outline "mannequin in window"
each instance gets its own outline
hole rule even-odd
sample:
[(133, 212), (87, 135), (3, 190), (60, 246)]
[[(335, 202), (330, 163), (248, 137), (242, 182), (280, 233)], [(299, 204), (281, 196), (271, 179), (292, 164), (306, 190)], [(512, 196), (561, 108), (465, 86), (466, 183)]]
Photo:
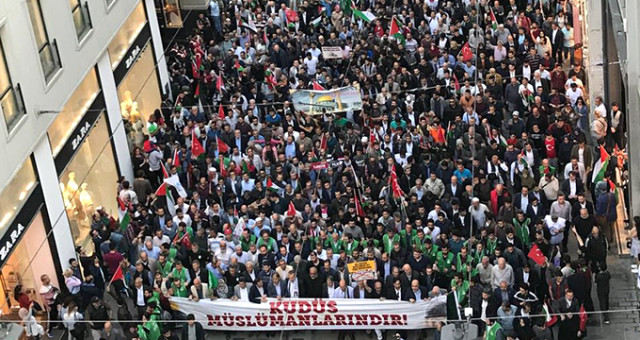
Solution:
[(133, 103), (131, 91), (125, 91), (124, 94), (124, 98), (121, 102), (121, 113), (124, 119), (126, 120), (130, 119), (131, 113), (133, 107)]
[(145, 126), (140, 113), (138, 110), (138, 102), (133, 102), (131, 106), (130, 120), (131, 126), (131, 138), (136, 147), (137, 146), (141, 147), (143, 143), (144, 136), (144, 132), (143, 130)]

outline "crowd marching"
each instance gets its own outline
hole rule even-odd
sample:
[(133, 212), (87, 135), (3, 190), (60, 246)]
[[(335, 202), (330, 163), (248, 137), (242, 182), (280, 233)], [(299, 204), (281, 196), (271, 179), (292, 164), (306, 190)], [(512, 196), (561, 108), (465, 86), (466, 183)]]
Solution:
[[(566, 339), (577, 339), (586, 336), (587, 311), (608, 310), (609, 274), (606, 262), (617, 219), (617, 202), (624, 197), (624, 115), (616, 103), (606, 103), (599, 97), (590, 105), (575, 10), (570, 0), (457, 0), (211, 1), (185, 40), (170, 43), (166, 55), (175, 100), (168, 99), (149, 117), (143, 139), (136, 138), (133, 159), (135, 180), (119, 182), (120, 217), (97, 210), (91, 230), (95, 251), (78, 248), (78, 259), (70, 260), (63, 287), (54, 287), (42, 276), (44, 307), (53, 319), (61, 318), (70, 338), (119, 339), (205, 339), (201, 321), (172, 309), (169, 298), (226, 299), (259, 303), (269, 298), (356, 298), (413, 301), (447, 295), (447, 322), (465, 319), (463, 308), (472, 307), (472, 319), (487, 339)], [(362, 110), (306, 112), (296, 108), (291, 91), (336, 89), (353, 85), (361, 92)], [(352, 281), (346, 267), (348, 263), (375, 260), (378, 280)], [(325, 47), (341, 47), (342, 58), (324, 58)], [(102, 300), (107, 290), (119, 304), (117, 312)], [(24, 307), (33, 306), (26, 293), (19, 291)], [(578, 251), (569, 251), (569, 239), (577, 239)], [(369, 335), (383, 340), (383, 331)], [(590, 296), (597, 289), (597, 304)]]

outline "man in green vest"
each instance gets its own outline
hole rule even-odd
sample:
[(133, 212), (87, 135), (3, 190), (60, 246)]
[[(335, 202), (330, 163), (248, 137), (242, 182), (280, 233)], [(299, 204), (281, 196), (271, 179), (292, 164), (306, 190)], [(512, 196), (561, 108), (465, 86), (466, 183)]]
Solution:
[(453, 255), (449, 250), (448, 245), (442, 245), (441, 250), (437, 253), (436, 260), (436, 264), (439, 271), (444, 275), (450, 278), (454, 276), (455, 270), (455, 266), (454, 261), (455, 257)]
[(255, 246), (259, 249), (262, 244), (263, 246), (263, 244), (267, 247), (267, 251), (270, 252), (274, 252), (277, 248), (277, 242), (271, 237), (270, 236), (269, 231), (265, 230), (262, 230), (260, 234), (261, 236), (257, 241)]
[(328, 244), (325, 244), (325, 248), (329, 248), (333, 249), (334, 254), (339, 254), (340, 250), (343, 249), (343, 242), (340, 238), (338, 232), (335, 232), (331, 234), (331, 238), (327, 240)]
[(515, 235), (522, 243), (524, 247), (523, 251), (527, 251), (530, 246), (530, 240), (529, 233), (530, 229), (531, 219), (525, 216), (523, 211), (518, 211), (515, 218), (513, 218), (513, 224), (515, 228)]
[(439, 254), (439, 247), (433, 243), (431, 238), (426, 238), (428, 239), (424, 240), (423, 247), (423, 254), (424, 254), (430, 258), (431, 262), (432, 263), (436, 263), (438, 252)]
[(186, 287), (186, 283), (184, 282), (179, 278), (174, 276), (173, 281), (173, 282), (171, 286), (172, 294), (172, 296), (179, 297), (185, 297), (185, 298), (189, 296), (189, 292)]
[(170, 276), (175, 279), (177, 278), (183, 282), (190, 282), (191, 280), (189, 272), (182, 264), (181, 260), (176, 260), (175, 263), (175, 268), (171, 271)]
[(173, 265), (173, 263), (167, 260), (167, 255), (163, 254), (160, 254), (156, 263), (156, 270), (160, 272), (161, 273), (163, 278), (168, 276), (172, 269)]
[(250, 233), (248, 229), (244, 229), (241, 236), (240, 241), (242, 248), (242, 250), (246, 252), (249, 251), (251, 245), (255, 245), (257, 240), (257, 237), (252, 233)]
[(413, 237), (417, 236), (417, 232), (410, 223), (405, 224), (405, 229), (400, 231), (400, 235), (401, 243), (408, 251), (413, 251)]
[(347, 255), (348, 256), (352, 256), (353, 252), (353, 251), (357, 249), (359, 245), (359, 242), (352, 237), (354, 236), (350, 233), (348, 233), (343, 236), (343, 247)]
[(390, 254), (393, 249), (393, 244), (396, 242), (400, 243), (400, 235), (396, 234), (396, 231), (393, 226), (389, 227), (388, 226), (387, 232), (382, 238), (384, 252), (386, 252)]

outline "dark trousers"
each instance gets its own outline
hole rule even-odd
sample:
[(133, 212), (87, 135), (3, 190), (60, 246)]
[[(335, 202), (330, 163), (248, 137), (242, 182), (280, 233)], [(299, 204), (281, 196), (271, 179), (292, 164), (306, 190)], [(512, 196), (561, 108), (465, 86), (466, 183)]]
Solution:
[(59, 319), (58, 315), (59, 313), (57, 308), (58, 306), (56, 303), (49, 305), (48, 319), (49, 319), (47, 330), (47, 333), (51, 333), (54, 328), (56, 325), (56, 323), (50, 321), (55, 321)]
[[(598, 299), (601, 312), (602, 311), (608, 311), (609, 309), (609, 292), (598, 292)], [(605, 321), (609, 319), (609, 317), (608, 313), (603, 313), (603, 317)]]
[(143, 316), (146, 312), (146, 306), (137, 306), (136, 304), (137, 317), (141, 320)]

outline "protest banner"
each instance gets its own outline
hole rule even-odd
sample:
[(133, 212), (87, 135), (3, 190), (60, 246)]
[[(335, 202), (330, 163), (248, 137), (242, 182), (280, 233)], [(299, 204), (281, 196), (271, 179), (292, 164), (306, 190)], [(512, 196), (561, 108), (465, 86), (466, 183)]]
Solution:
[(322, 49), (322, 55), (324, 59), (338, 59), (343, 58), (343, 51), (341, 47), (339, 46), (324, 46), (320, 49)]
[(350, 274), (353, 281), (364, 280), (373, 280), (377, 279), (376, 261), (361, 261), (359, 262), (355, 262), (347, 264), (348, 270)]
[(300, 330), (312, 328), (318, 330), (394, 329), (419, 329), (433, 327), (435, 322), (446, 316), (446, 296), (441, 296), (436, 298), (413, 303), (401, 301), (372, 299), (284, 299), (280, 301), (273, 299), (263, 303), (242, 302), (225, 299), (192, 301), (186, 298), (170, 298), (172, 308), (186, 314), (194, 314), (196, 321), (200, 322), (205, 330), (263, 331)]
[(348, 86), (337, 89), (324, 91), (304, 90), (291, 90), (292, 101), (297, 111), (302, 111), (306, 114), (314, 115), (328, 113), (345, 112), (349, 110), (353, 111), (362, 109), (362, 102), (360, 92), (355, 86)]

